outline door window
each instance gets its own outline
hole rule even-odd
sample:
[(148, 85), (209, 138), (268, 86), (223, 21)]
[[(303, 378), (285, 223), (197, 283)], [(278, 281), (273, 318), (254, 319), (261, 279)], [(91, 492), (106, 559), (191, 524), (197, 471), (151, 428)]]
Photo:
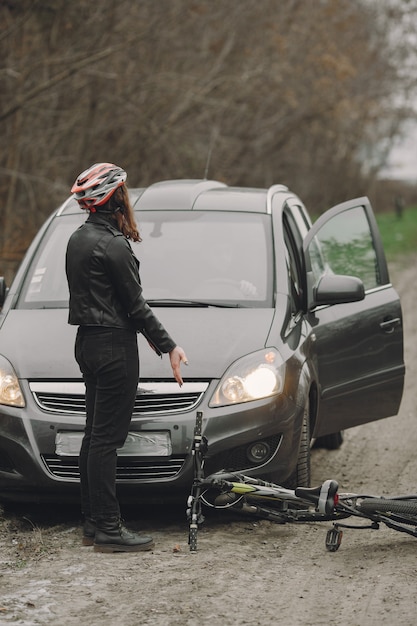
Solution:
[(366, 290), (372, 289), (382, 284), (377, 257), (371, 230), (364, 206), (357, 206), (336, 214), (321, 227), (309, 244), (308, 251), (315, 282), (324, 273), (355, 276), (361, 279)]

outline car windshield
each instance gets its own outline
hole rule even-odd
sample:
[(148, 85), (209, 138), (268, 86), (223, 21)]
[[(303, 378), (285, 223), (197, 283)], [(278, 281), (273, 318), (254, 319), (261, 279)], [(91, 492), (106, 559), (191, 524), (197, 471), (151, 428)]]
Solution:
[[(270, 217), (256, 213), (173, 211), (144, 211), (136, 215), (142, 239), (141, 243), (132, 244), (133, 251), (140, 261), (140, 271), (144, 296), (152, 306), (179, 305), (197, 305), (271, 307), (273, 297), (273, 256)], [(60, 216), (54, 220), (33, 260), (19, 299), (19, 308), (64, 308), (68, 306), (68, 289), (65, 274), (65, 254), (67, 242), (71, 234), (86, 217), (80, 215)]]

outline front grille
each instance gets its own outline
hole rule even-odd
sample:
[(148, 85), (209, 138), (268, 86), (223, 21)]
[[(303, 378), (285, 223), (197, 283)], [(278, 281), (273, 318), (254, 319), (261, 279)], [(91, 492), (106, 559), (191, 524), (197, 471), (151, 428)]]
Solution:
[[(163, 382), (149, 383), (140, 381), (133, 412), (133, 417), (145, 414), (154, 414), (172, 412), (182, 412), (194, 409), (199, 403), (208, 386), (206, 382), (187, 382), (180, 388), (177, 383)], [(60, 414), (67, 413), (72, 414), (85, 415), (85, 399), (83, 383), (47, 382), (31, 382), (29, 385), (35, 400), (42, 410)]]
[[(171, 457), (168, 459), (153, 461), (142, 461), (118, 457), (116, 479), (120, 481), (139, 480), (156, 480), (173, 478), (179, 473), (185, 461), (185, 457)], [(57, 455), (42, 455), (42, 459), (49, 471), (55, 476), (59, 478), (79, 480), (78, 457), (67, 457), (63, 458)]]

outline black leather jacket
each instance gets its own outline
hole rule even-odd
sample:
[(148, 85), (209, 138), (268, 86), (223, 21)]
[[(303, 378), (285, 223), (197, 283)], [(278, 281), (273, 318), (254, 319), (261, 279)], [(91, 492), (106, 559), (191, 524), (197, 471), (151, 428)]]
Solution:
[(139, 273), (139, 262), (136, 258), (128, 241), (106, 215), (91, 212), (86, 222), (71, 235), (66, 252), (66, 270), (70, 294), (68, 323), (83, 326), (99, 326), (130, 329), (143, 333), (159, 352), (170, 352), (176, 344), (159, 321), (143, 297)]

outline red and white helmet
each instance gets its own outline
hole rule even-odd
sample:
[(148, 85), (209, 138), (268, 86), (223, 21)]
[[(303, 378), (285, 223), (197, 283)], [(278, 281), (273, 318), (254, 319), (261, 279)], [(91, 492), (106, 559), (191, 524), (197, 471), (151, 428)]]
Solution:
[(79, 175), (71, 189), (71, 193), (73, 193), (81, 208), (90, 210), (107, 202), (117, 188), (121, 186), (127, 180), (127, 174), (123, 169), (111, 163), (98, 163), (93, 165)]

